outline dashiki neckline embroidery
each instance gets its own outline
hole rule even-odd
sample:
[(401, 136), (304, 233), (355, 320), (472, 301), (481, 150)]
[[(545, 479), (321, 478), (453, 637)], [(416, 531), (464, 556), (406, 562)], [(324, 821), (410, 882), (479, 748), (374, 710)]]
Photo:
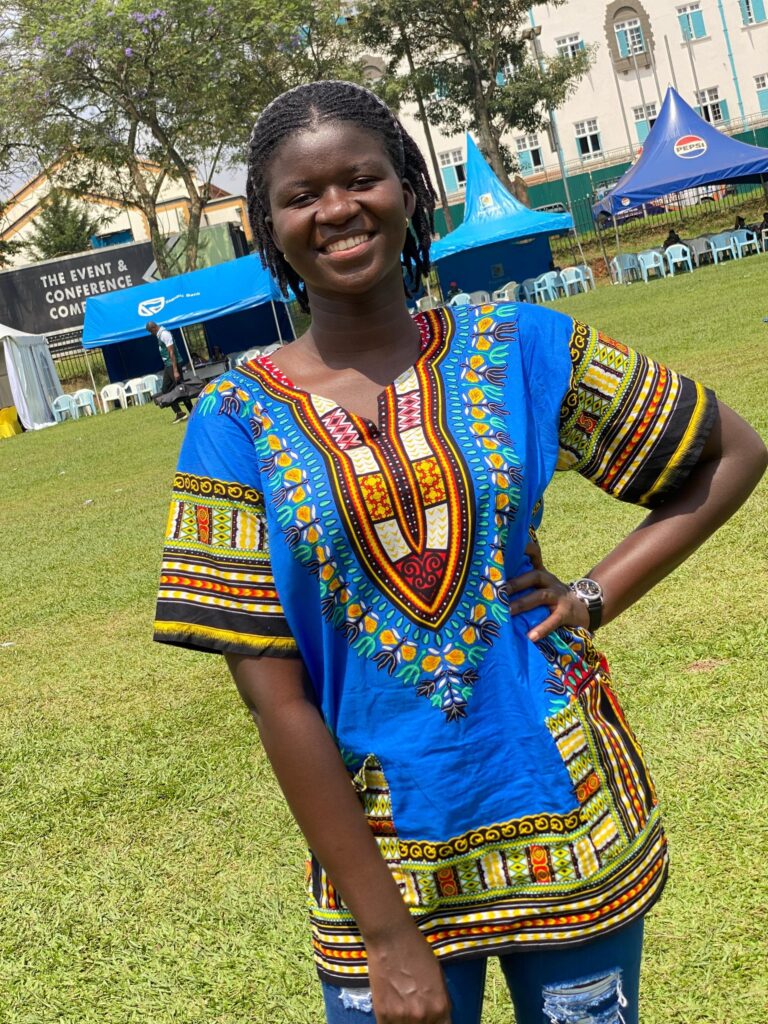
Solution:
[(248, 365), (268, 392), (290, 403), (300, 424), (315, 442), (326, 463), (344, 525), (366, 574), (410, 620), (436, 630), (449, 618), (462, 591), (472, 555), (473, 507), (470, 478), (463, 459), (445, 426), (443, 384), (437, 367), (449, 348), (454, 326), (445, 318), (434, 315), (419, 322), (423, 348), (419, 359), (379, 394), (380, 431), (362, 417), (348, 412), (331, 400), (305, 391), (294, 385), (267, 357)]
[[(256, 401), (251, 424), (257, 438), (265, 435), (260, 471), (289, 547), (319, 581), (323, 614), (341, 630), (354, 650), (417, 691), (451, 720), (464, 717), (480, 665), (508, 615), (503, 568), (505, 538), (519, 507), (522, 468), (512, 440), (507, 433), (502, 399), (508, 346), (516, 341), (516, 323), (496, 322), (489, 307), (460, 309), (432, 311), (415, 318), (424, 339), (421, 358), (383, 391), (379, 405), (381, 432), (365, 419), (346, 413), (335, 401), (303, 391), (265, 360), (245, 364), (237, 371), (254, 380), (285, 409), (279, 428), (266, 408)], [(307, 442), (326, 467), (334, 499), (318, 492), (296, 448)], [(450, 340), (458, 329), (468, 336), (461, 353), (451, 352)], [(446, 423), (448, 404), (458, 402), (462, 413)], [(483, 494), (474, 494), (472, 480), (485, 480)], [(340, 523), (348, 544), (333, 542)], [(343, 553), (347, 545), (356, 552), (357, 565)]]

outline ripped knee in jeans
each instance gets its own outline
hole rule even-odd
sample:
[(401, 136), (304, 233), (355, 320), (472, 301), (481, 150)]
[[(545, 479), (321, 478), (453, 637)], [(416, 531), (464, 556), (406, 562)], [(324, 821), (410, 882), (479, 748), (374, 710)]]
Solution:
[(341, 1002), (344, 1009), (355, 1010), (365, 1013), (373, 1014), (373, 1007), (372, 994), (370, 989), (346, 989), (342, 988), (339, 993), (338, 997)]
[(606, 973), (560, 983), (545, 985), (542, 990), (544, 1016), (553, 1024), (624, 1024), (623, 1009), (627, 1007), (627, 1000), (622, 991), (621, 970), (617, 968)]

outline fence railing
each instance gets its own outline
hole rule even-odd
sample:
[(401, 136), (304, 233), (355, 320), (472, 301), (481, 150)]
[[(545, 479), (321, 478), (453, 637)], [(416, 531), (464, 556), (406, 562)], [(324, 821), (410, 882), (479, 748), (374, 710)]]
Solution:
[(89, 349), (87, 355), (82, 345), (82, 330), (74, 330), (47, 337), (48, 346), (59, 377), (63, 384), (85, 381), (90, 388), (92, 372), (97, 386), (101, 386), (107, 379), (101, 348)]

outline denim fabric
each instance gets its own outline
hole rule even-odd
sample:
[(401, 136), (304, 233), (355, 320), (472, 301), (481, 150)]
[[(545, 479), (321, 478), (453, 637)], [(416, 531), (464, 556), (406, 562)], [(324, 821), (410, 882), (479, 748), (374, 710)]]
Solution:
[[(502, 956), (500, 962), (514, 1004), (516, 1024), (638, 1024), (639, 979), (643, 934), (642, 919), (613, 933), (577, 946), (561, 949), (526, 950)], [(480, 1024), (487, 963), (487, 957), (445, 963), (444, 973), (452, 1005), (452, 1024)], [(323, 992), (327, 1024), (375, 1024), (370, 991), (366, 989), (347, 989), (323, 982)]]

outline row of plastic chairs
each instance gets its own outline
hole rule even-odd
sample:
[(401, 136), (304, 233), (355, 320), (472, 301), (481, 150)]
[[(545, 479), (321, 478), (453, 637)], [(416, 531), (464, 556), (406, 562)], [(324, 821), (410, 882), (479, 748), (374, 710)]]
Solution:
[[(761, 253), (760, 242), (754, 233), (743, 230), (738, 230), (693, 238), (681, 244), (670, 245), (665, 251), (652, 249), (635, 254), (622, 254), (611, 260), (610, 269), (614, 283), (623, 284), (641, 280), (647, 284), (651, 275), (658, 277), (674, 276), (681, 268), (691, 272), (708, 260), (715, 265), (728, 258), (741, 260), (745, 255)], [(763, 231), (763, 251), (768, 251), (768, 231)]]
[(97, 415), (96, 396), (91, 389), (80, 389), (72, 394), (63, 394), (56, 397), (52, 404), (52, 410), (55, 422), (59, 423), (69, 418), (77, 419), (82, 415)]
[[(535, 303), (545, 301), (554, 301), (560, 297), (585, 292), (596, 287), (593, 273), (589, 265), (584, 264), (557, 271), (549, 271), (536, 278), (528, 278), (521, 282), (509, 281), (490, 294), (483, 290), (457, 293), (448, 301), (448, 305), (455, 306), (466, 304), (480, 305), (485, 303), (506, 301)], [(431, 297), (426, 296), (416, 302), (417, 309), (422, 312), (437, 306), (439, 302)]]
[[(156, 373), (139, 378), (133, 378), (126, 382), (108, 384), (101, 389), (98, 396), (99, 402), (104, 413), (111, 411), (115, 408), (127, 408), (131, 401), (138, 406), (146, 403), (161, 390), (161, 378)], [(80, 389), (72, 394), (61, 394), (52, 402), (52, 411), (56, 422), (62, 422), (67, 419), (78, 419), (82, 415), (95, 415), (99, 412), (96, 393), (90, 389)]]

